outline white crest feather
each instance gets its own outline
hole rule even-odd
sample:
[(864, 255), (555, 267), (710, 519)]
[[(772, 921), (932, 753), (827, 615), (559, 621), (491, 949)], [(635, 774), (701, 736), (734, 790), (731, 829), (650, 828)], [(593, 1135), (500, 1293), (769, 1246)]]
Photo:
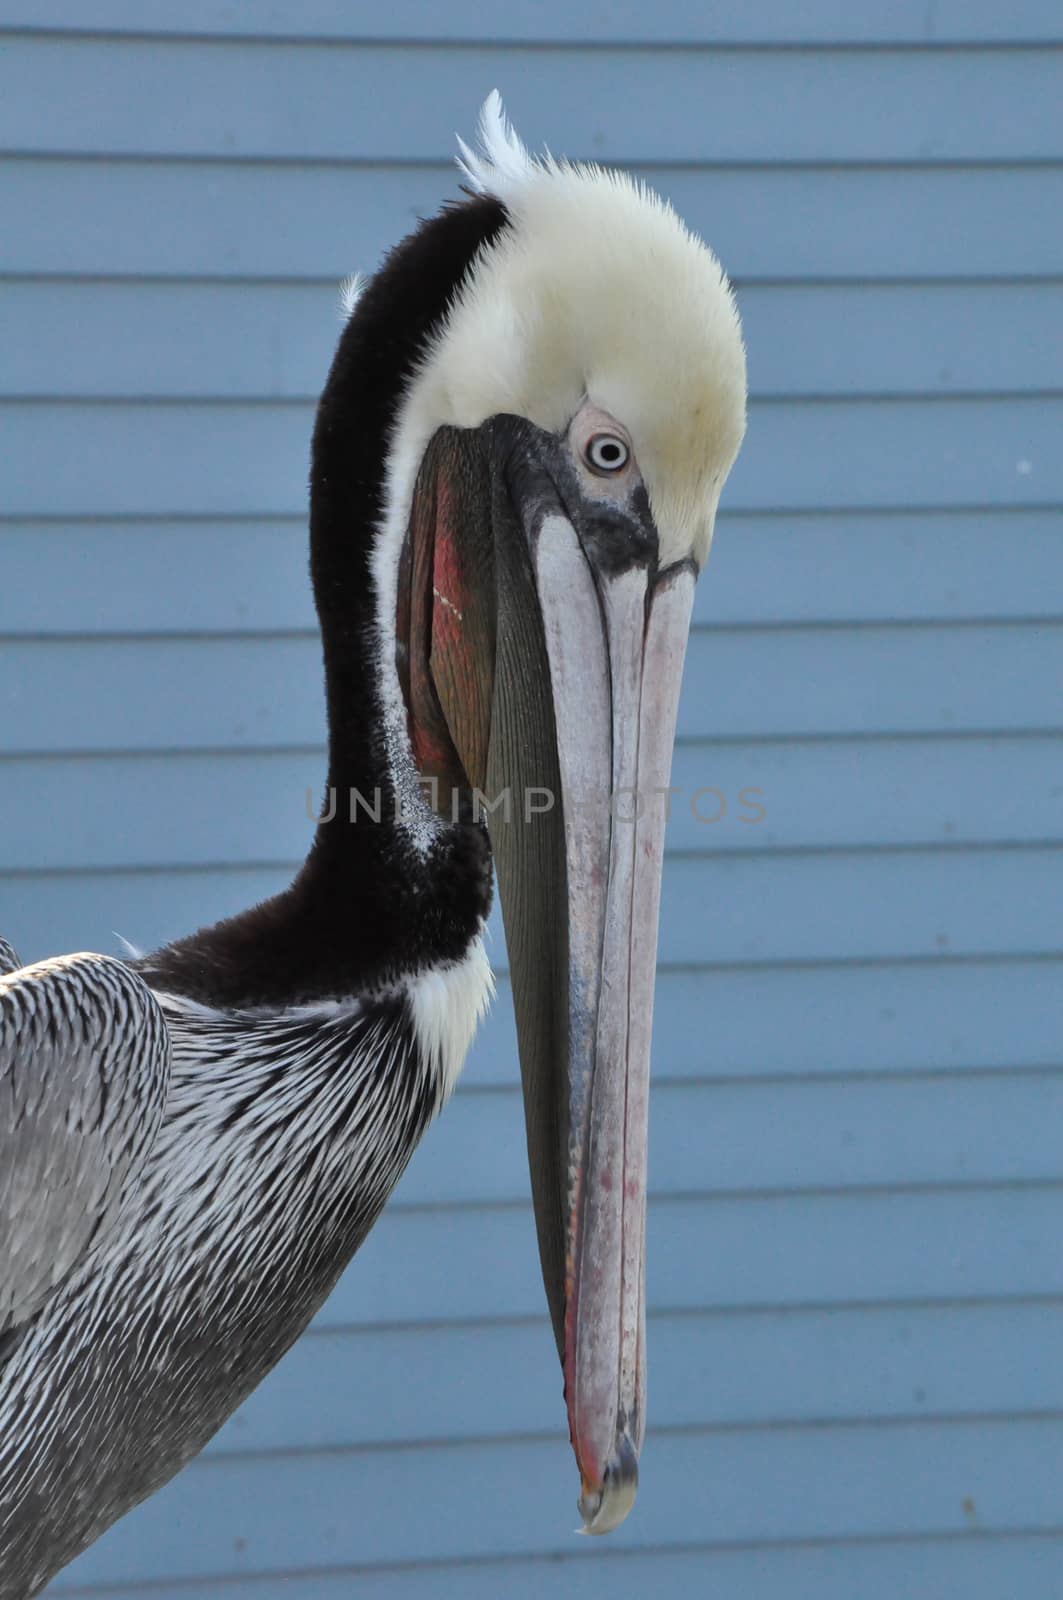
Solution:
[(342, 321), (346, 322), (353, 313), (365, 286), (365, 280), (357, 271), (341, 281), (339, 292)]
[(494, 88), (487, 97), (481, 109), (478, 127), (478, 136), (482, 154), (477, 153), (458, 135), (457, 140), (460, 152), (457, 164), (476, 192), (504, 199), (526, 183), (542, 167), (550, 164), (549, 156), (542, 163), (531, 156), (515, 131), (505, 112), (499, 91)]

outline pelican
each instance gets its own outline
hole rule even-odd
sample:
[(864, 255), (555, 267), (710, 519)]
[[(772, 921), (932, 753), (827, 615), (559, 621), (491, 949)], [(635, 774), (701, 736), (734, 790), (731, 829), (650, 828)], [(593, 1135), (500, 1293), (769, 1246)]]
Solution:
[(493, 93), (482, 110), (478, 151), (460, 142), (465, 195), (420, 224), (366, 283), (348, 288), (345, 324), (315, 419), (311, 462), (310, 567), (323, 644), (328, 726), (327, 794), (308, 856), (291, 885), (274, 898), (144, 956), (69, 954), (22, 967), (9, 945), (0, 954), (0, 1597), (23, 1600), (196, 1454), (306, 1328), (375, 1221), (426, 1128), (449, 1098), (493, 985), (483, 937), (496, 867), (512, 976), (537, 1234), (587, 1532), (613, 1529), (633, 1502), (645, 1422), (644, 1224), (650, 1035), (666, 794), (695, 581), (709, 551), (717, 505), (745, 429), (745, 356), (733, 293), (715, 257), (659, 197), (624, 174), (527, 154)]

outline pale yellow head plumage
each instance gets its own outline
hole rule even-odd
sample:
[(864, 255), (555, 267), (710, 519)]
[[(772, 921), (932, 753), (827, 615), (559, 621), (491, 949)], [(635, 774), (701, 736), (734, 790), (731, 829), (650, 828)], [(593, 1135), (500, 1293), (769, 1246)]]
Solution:
[(497, 95), (489, 97), (481, 118), (482, 156), (462, 145), (462, 165), (473, 186), (504, 201), (512, 223), (479, 255), (409, 391), (396, 438), (397, 453), (413, 467), (435, 429), (446, 423), (472, 428), (498, 412), (518, 414), (551, 431), (563, 428), (586, 397), (624, 423), (631, 435), (659, 533), (661, 564), (693, 556), (700, 566), (707, 552), (720, 492), (745, 430), (746, 370), (739, 318), (730, 286), (716, 258), (662, 199), (621, 172), (530, 157), (508, 125)]

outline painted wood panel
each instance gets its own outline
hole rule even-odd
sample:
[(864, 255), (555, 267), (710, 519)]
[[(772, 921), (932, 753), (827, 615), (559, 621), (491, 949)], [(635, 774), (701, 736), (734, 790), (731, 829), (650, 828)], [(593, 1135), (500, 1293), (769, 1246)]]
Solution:
[[(1002, 1073), (1063, 1067), (1060, 1008), (1063, 991), (1063, 958), (793, 964), (680, 969), (662, 967), (658, 977), (653, 1071), (656, 1081), (697, 1080), (817, 1079), (837, 1075), (891, 1076), (908, 1073)], [(518, 1077), (515, 1034), (505, 973), (499, 977), (499, 996), (479, 1034), (461, 1081), (471, 1088), (513, 1085)], [(96, 927), (97, 940), (68, 937), (61, 921), (45, 930), (35, 947), (22, 936), (33, 931), (8, 892), (4, 903), (5, 933), (18, 937), (20, 953), (27, 960), (87, 943), (113, 951), (117, 944), (109, 928)]]
[[(1046, 46), (1002, 51), (818, 50), (618, 49), (602, 38), (593, 48), (439, 49), (410, 44), (343, 47), (247, 42), (237, 51), (222, 43), (13, 36), (0, 53), (0, 144), (21, 154), (181, 155), (385, 162), (434, 161), (451, 150), (455, 125), (471, 138), (480, 101), (497, 86), (522, 134), (535, 147), (547, 139), (571, 156), (627, 165), (634, 161), (716, 163), (874, 161), (910, 162), (1052, 160), (1063, 156), (1062, 52)], [(376, 89), (382, 81), (402, 82), (404, 116), (381, 117)], [(690, 117), (690, 106), (712, 107), (706, 117)]]
[[(1063, 617), (1063, 542), (1058, 511), (973, 508), (961, 511), (905, 511), (742, 513), (724, 508), (718, 521), (710, 565), (695, 594), (695, 622), (702, 624), (911, 622)], [(309, 584), (305, 517), (251, 519), (239, 516), (224, 520), (8, 521), (1, 524), (5, 580), (0, 589), (0, 636), (46, 635), (308, 633), (316, 627)], [(41, 584), (40, 574), (53, 570), (67, 575), (63, 584)], [(199, 581), (209, 562), (212, 583)]]
[[(321, 283), (168, 283), (14, 280), (6, 286), (0, 306), (0, 331), (5, 351), (0, 393), (18, 397), (315, 399), (328, 369), (340, 326), (338, 289)], [(1057, 283), (856, 285), (752, 284), (741, 287), (740, 304), (755, 396), (904, 395), (1019, 393), (1055, 389), (1063, 363), (1063, 285)], [(978, 328), (993, 328), (992, 337), (971, 337)]]
[[(167, 938), (279, 888), (305, 846), (304, 789), (321, 781), (321, 673), (306, 580), (305, 487), (311, 407), (337, 331), (336, 280), (364, 269), (456, 185), (448, 151), (495, 76), (528, 139), (636, 164), (711, 241), (739, 283), (756, 404), (699, 599), (675, 773), (681, 788), (719, 787), (729, 808), (717, 824), (673, 812), (656, 1025), (650, 1237), (651, 1434), (636, 1519), (604, 1546), (569, 1538), (575, 1487), (527, 1200), (515, 1048), (497, 913), (491, 947), (504, 981), (455, 1099), (316, 1326), (197, 1464), (60, 1580), (196, 1600), (320, 1600), (356, 1589), (384, 1597), (710, 1593), (801, 1600), (1043, 1596), (1062, 1589), (1059, 1119), (1063, 1061), (1059, 688), (1063, 682), (1060, 357), (1063, 170), (1059, 9), (1043, 0), (731, 7), (680, 0), (499, 14), (407, 1), (385, 13), (325, 0), (186, 0), (0, 1), (3, 185), (0, 569), (0, 924), (26, 954)], [(764, 820), (744, 825), (735, 791), (763, 789)]]
[[(748, 436), (724, 492), (729, 509), (758, 511), (877, 507), (1039, 506), (1063, 501), (1063, 397), (989, 399), (764, 401), (751, 404)], [(304, 510), (313, 409), (298, 403), (18, 402), (0, 403), (0, 421), (10, 452), (5, 492), (8, 514), (131, 516), (294, 513)]]
[[(698, 629), (691, 636), (679, 716), (679, 736), (686, 739), (1053, 730), (1060, 728), (1063, 627), (1057, 622), (961, 625)], [(0, 682), (0, 752), (181, 750), (319, 747), (325, 733), (319, 643), (312, 635), (201, 639), (191, 638), (4, 641)], [(81, 694), (91, 696), (93, 717), (86, 718)]]
[[(652, 1368), (654, 1427), (768, 1425), (805, 1420), (856, 1422), (942, 1416), (992, 1417), (1063, 1408), (1063, 1322), (1058, 1304), (1016, 1300), (931, 1306), (848, 1307), (650, 1315), (647, 1338)], [(316, 1329), (299, 1344), (207, 1448), (210, 1455), (262, 1453), (287, 1448), (348, 1448), (360, 1440), (392, 1444), (534, 1434), (557, 1392), (557, 1355), (542, 1318), (521, 1321), (355, 1330)]]
[[(1063, 1066), (1063, 958), (1044, 954), (1034, 957), (901, 959), (702, 964), (679, 968), (662, 964), (657, 981), (654, 1070), (656, 1079), (802, 1077), (855, 1073), (1005, 1071)], [(80, 947), (117, 951), (120, 932), (145, 948), (187, 932), (211, 916), (226, 914), (277, 888), (282, 878), (270, 874), (223, 897), (226, 875), (204, 875), (195, 881), (189, 904), (162, 905), (148, 893), (135, 899), (137, 878), (7, 879), (1, 900), (4, 930), (25, 961)], [(498, 998), (471, 1053), (464, 1080), (471, 1086), (517, 1082), (516, 1044), (502, 946), (493, 941), (490, 954), (500, 975)], [(204, 900), (203, 883), (213, 886), (215, 901)]]
[[(946, 1073), (934, 1078), (905, 1075), (889, 1080), (839, 1079), (794, 1083), (657, 1083), (652, 1095), (650, 1185), (653, 1196), (711, 1195), (870, 1189), (900, 1186), (1054, 1182), (1059, 1174), (1059, 1130), (1063, 1120), (1063, 1070), (1057, 1073), (974, 1075), (960, 1083)], [(526, 1198), (528, 1186), (520, 1089), (515, 1081), (508, 1091), (459, 1092), (436, 1133), (416, 1154), (394, 1203), (414, 1205), (507, 1203)]]
[[(1059, 838), (1063, 779), (1063, 736), (978, 737), (751, 742), (697, 741), (680, 745), (673, 761), (667, 844), (671, 853), (863, 846), (1037, 842)], [(123, 756), (26, 757), (6, 763), (0, 788), (0, 870), (196, 866), (221, 860), (231, 864), (290, 864), (306, 852), (324, 781), (324, 751)], [(349, 807), (337, 796), (337, 826), (349, 826)], [(633, 796), (617, 801), (618, 817), (633, 816)], [(641, 807), (664, 806), (664, 797), (646, 796)], [(160, 797), (165, 797), (165, 825), (160, 818)]]
[[(650, 1587), (658, 1594), (714, 1593), (743, 1596), (743, 1600), (816, 1600), (894, 1600), (897, 1594), (911, 1590), (923, 1600), (955, 1600), (956, 1594), (998, 1596), (1014, 1586), (1020, 1594), (1050, 1594), (1063, 1582), (1063, 1536), (1056, 1534), (1005, 1534), (982, 1531), (974, 1520), (978, 1510), (973, 1501), (972, 1525), (961, 1533), (938, 1536), (779, 1541), (731, 1549), (688, 1544), (681, 1550), (571, 1553), (489, 1560), (473, 1564), (435, 1561), (372, 1569), (350, 1566), (336, 1571), (275, 1578), (227, 1579), (225, 1593), (234, 1600), (298, 1600), (342, 1600), (371, 1581), (374, 1600), (436, 1600), (441, 1584), (458, 1583), (466, 1600), (539, 1600), (547, 1589), (556, 1600), (597, 1600), (604, 1591), (620, 1600), (641, 1600)], [(194, 1582), (152, 1587), (157, 1600), (215, 1600), (216, 1586)], [(117, 1600), (129, 1590), (93, 1587), (90, 1591), (99, 1600)]]
[[(215, 1460), (193, 1468), (135, 1514), (146, 1535), (142, 1545), (107, 1535), (81, 1560), (80, 1580), (137, 1582), (147, 1576), (200, 1577), (267, 1572), (289, 1562), (296, 1570), (328, 1565), (456, 1558), (463, 1553), (462, 1528), (471, 1498), (477, 1507), (484, 1556), (520, 1555), (532, 1540), (539, 1551), (565, 1551), (572, 1534), (559, 1535), (575, 1486), (563, 1477), (567, 1444), (534, 1438), (474, 1447), (444, 1447), (287, 1456), (280, 1471), (269, 1459)], [(647, 1473), (639, 1498), (668, 1543), (751, 1543), (771, 1539), (969, 1534), (972, 1520), (988, 1531), (1019, 1525), (1029, 1532), (1056, 1532), (1063, 1517), (1063, 1490), (1053, 1466), (1063, 1445), (1063, 1423), (1052, 1419), (1016, 1421), (899, 1424), (891, 1428), (810, 1426), (728, 1431), (709, 1440), (701, 1431), (660, 1433), (654, 1448), (655, 1474)], [(202, 1476), (214, 1508), (209, 1525), (198, 1522), (196, 1491)], [(630, 1524), (616, 1534), (614, 1549), (638, 1548), (646, 1537)], [(417, 1473), (416, 1516), (410, 1514), (410, 1468)], [(511, 1515), (515, 1483), (526, 1511), (519, 1520)], [(370, 1518), (358, 1512), (369, 1503), (378, 1508)]]
[[(670, 857), (665, 864), (659, 953), (667, 964), (864, 960), (1001, 955), (1020, 956), (1063, 953), (1063, 898), (1057, 893), (1063, 845), (1037, 847), (802, 852)], [(144, 949), (235, 912), (281, 889), (293, 876), (291, 868), (204, 868), (131, 872), (0, 875), (0, 898), (11, 940), (28, 955), (62, 949), (111, 948), (117, 932)], [(502, 953), (501, 921), (496, 905), (488, 926)]]
[[(530, 14), (512, 8), (491, 18), (491, 37), (524, 42), (573, 40), (599, 43), (606, 22), (610, 39), (618, 42), (737, 43), (941, 42), (1002, 42), (1063, 40), (1063, 26), (1052, 0), (1015, 0), (1005, 16), (991, 0), (939, 0), (930, 8), (921, 0), (867, 0), (857, 9), (840, 0), (807, 0), (799, 9), (769, 5), (736, 9), (711, 0), (664, 0), (650, 11), (635, 0), (610, 0), (608, 11), (582, 14), (554, 4)], [(176, 11), (170, 0), (82, 0), (75, 13), (63, 0), (2, 0), (0, 26), (66, 33), (113, 32), (135, 35), (312, 38), (332, 40), (427, 39), (483, 41), (484, 13), (474, 0), (454, 0), (446, 12), (445, 28), (433, 0), (404, 0), (384, 14), (350, 7), (344, 0), (260, 0), (252, 12), (238, 0), (188, 0)]]
[[(0, 301), (0, 331), (6, 351), (0, 381), (1, 394), (55, 398), (317, 398), (339, 333), (338, 290), (322, 283), (243, 283), (33, 282), (13, 280)], [(755, 396), (1013, 394), (1057, 388), (1063, 361), (1063, 286), (1058, 283), (907, 283), (903, 285), (816, 285), (748, 283), (739, 296)], [(994, 328), (991, 338), (971, 336), (979, 328)]]
[[(0, 235), (0, 272), (22, 274), (237, 278), (313, 278), (333, 287), (352, 270), (371, 271), (395, 241), (458, 189), (448, 155), (435, 164), (401, 167), (233, 162), (220, 158), (202, 162), (7, 157), (0, 164), (6, 227)], [(637, 170), (707, 239), (735, 280), (945, 279), (1058, 277), (1063, 237), (1063, 170), (1058, 164), (966, 167), (889, 167), (701, 170), (640, 165)]]
[[(797, 1305), (873, 1304), (1057, 1296), (1063, 1293), (1063, 1266), (1057, 1244), (1063, 1216), (1063, 1184), (933, 1187), (871, 1191), (698, 1197), (655, 1197), (648, 1211), (648, 1297), (653, 1307), (675, 1311)], [(539, 1316), (542, 1291), (530, 1204), (505, 1207), (391, 1207), (385, 1213), (317, 1320), (320, 1327)], [(446, 1137), (443, 1121), (428, 1137)]]

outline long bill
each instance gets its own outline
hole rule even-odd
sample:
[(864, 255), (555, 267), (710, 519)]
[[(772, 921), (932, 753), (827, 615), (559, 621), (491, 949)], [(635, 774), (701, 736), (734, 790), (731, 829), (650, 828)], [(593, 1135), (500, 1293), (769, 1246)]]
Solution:
[(571, 1438), (581, 1477), (580, 1507), (586, 1532), (605, 1533), (620, 1523), (634, 1502), (645, 1423), (645, 1238), (649, 1064), (659, 900), (671, 754), (696, 573), (692, 562), (658, 571), (653, 541), (635, 539), (624, 558), (623, 529), (572, 494), (553, 442), (519, 418), (496, 418), (475, 433), (442, 429), (426, 459), (412, 527), (399, 634), (410, 641), (402, 665), (418, 758), (434, 760), (451, 741), (466, 781), (483, 789), (505, 923), (519, 1043), (530, 1169), (543, 1277), (563, 1370)]
[[(582, 1476), (581, 1512), (588, 1532), (606, 1532), (622, 1520), (633, 1502), (645, 1425), (646, 1368), (644, 1264), (650, 1050), (663, 845), (678, 694), (694, 586), (691, 568), (676, 569), (650, 587), (646, 569), (635, 567), (602, 583), (599, 597), (569, 524), (549, 518), (539, 536), (536, 559), (553, 690), (565, 828), (569, 929), (569, 1117), (564, 1369), (571, 1436)], [(594, 795), (598, 774), (611, 774), (610, 793)]]
[[(634, 1501), (645, 1422), (646, 1368), (644, 1263), (650, 1046), (664, 833), (679, 690), (696, 574), (689, 563), (658, 573), (645, 563), (602, 572), (559, 505), (527, 526), (528, 570), (540, 618), (541, 659), (536, 660), (525, 605), (518, 628), (500, 549), (498, 650), (489, 788), (515, 799), (509, 825), (491, 824), (513, 979), (532, 1180), (543, 1273), (563, 1367), (571, 1438), (581, 1476), (580, 1508), (586, 1532), (605, 1533), (622, 1521)], [(528, 803), (532, 793), (547, 791), (557, 803), (547, 813)]]

